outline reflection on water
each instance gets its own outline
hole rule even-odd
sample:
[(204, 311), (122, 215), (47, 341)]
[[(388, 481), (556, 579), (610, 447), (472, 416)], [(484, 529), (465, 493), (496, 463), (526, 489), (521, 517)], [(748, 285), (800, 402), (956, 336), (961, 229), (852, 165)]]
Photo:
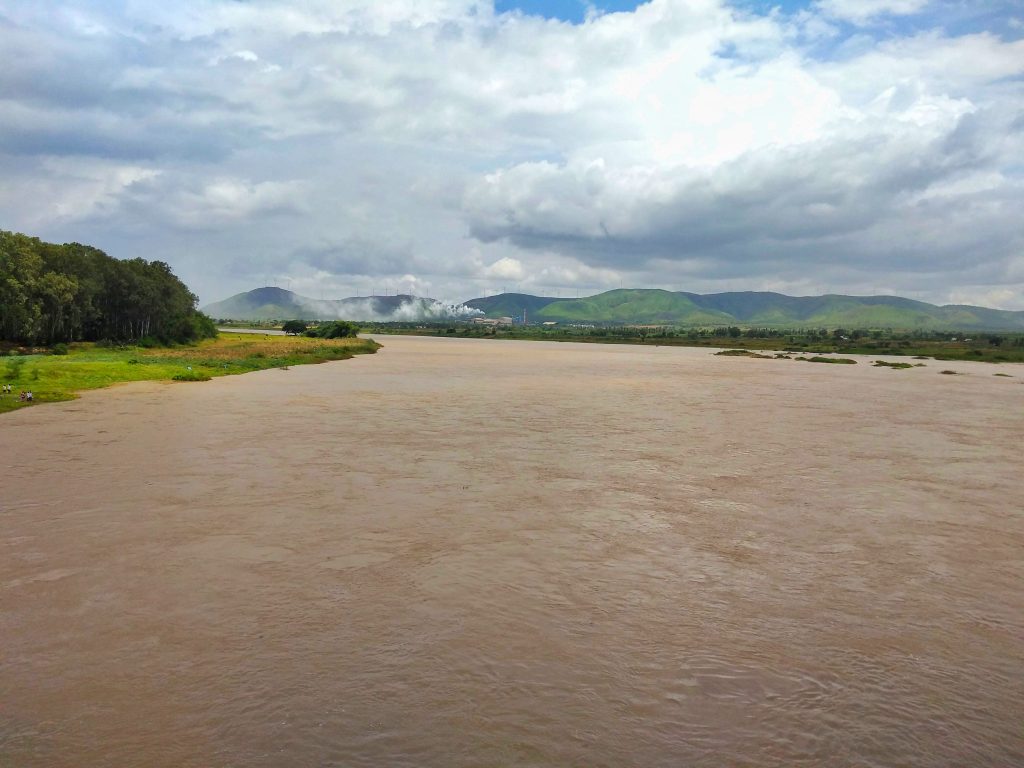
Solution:
[(1022, 763), (1022, 480), (1018, 448), (1024, 416), (1016, 380), (873, 369), (716, 358), (701, 350), (389, 338), (374, 358), (217, 380), (201, 387), (133, 386), (90, 395), (82, 401), (12, 414), (0, 424), (0, 453), (9, 465), (0, 500), (0, 764), (23, 766), (907, 765), (1010, 765)]

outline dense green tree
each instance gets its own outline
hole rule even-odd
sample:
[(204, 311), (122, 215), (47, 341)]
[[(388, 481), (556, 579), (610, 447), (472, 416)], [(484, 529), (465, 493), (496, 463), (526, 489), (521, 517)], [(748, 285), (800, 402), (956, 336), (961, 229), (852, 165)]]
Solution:
[(289, 320), (283, 324), (282, 329), (286, 334), (291, 334), (300, 335), (306, 332), (307, 328), (307, 324), (303, 321), (299, 320)]
[(353, 323), (339, 320), (325, 323), (306, 331), (306, 335), (311, 337), (332, 339), (335, 338), (344, 338), (357, 336), (360, 330), (358, 326)]
[(76, 243), (57, 245), (19, 234), (0, 231), (0, 340), (32, 344), (49, 344), (79, 340), (128, 340), (152, 337), (162, 342), (181, 342), (217, 335), (212, 322), (196, 310), (197, 299), (173, 273), (166, 263), (141, 259), (117, 260), (97, 249)]

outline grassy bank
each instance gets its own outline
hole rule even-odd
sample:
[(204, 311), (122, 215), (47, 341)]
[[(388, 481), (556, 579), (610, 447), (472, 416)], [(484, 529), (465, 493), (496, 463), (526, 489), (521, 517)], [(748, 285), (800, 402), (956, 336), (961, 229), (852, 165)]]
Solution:
[(77, 391), (99, 388), (122, 382), (152, 380), (204, 381), (215, 376), (233, 375), (259, 370), (348, 359), (355, 355), (375, 352), (380, 346), (371, 340), (353, 338), (328, 340), (303, 337), (221, 333), (218, 338), (206, 340), (193, 345), (164, 348), (145, 348), (133, 346), (108, 347), (90, 343), (72, 344), (67, 355), (56, 355), (42, 350), (33, 354), (17, 354), (18, 350), (6, 350), (8, 354), (0, 358), (0, 384), (11, 384), (14, 394), (0, 397), (0, 413), (31, 405), (18, 400), (20, 391), (33, 391), (34, 404), (74, 399)]

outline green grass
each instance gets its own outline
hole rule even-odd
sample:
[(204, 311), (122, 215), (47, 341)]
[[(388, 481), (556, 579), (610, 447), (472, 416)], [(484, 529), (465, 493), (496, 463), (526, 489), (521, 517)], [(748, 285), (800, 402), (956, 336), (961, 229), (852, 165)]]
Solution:
[[(231, 375), (266, 369), (347, 359), (355, 355), (375, 352), (379, 347), (378, 343), (364, 339), (341, 339), (331, 340), (295, 337), (223, 333), (216, 339), (206, 340), (195, 345), (148, 349), (132, 346), (112, 348), (83, 342), (70, 345), (67, 355), (37, 354), (0, 356), (0, 384), (12, 384), (13, 394), (0, 397), (0, 413), (40, 403), (71, 400), (79, 391), (105, 387), (116, 383), (149, 380), (204, 381), (217, 376)], [(21, 391), (33, 391), (34, 403), (19, 402), (18, 396)]]
[(190, 370), (183, 373), (172, 376), (172, 380), (177, 381), (200, 382), (211, 380), (212, 376)]
[(915, 367), (914, 364), (902, 362), (888, 362), (880, 360), (874, 361), (874, 367), (886, 367), (896, 369), (907, 369)]

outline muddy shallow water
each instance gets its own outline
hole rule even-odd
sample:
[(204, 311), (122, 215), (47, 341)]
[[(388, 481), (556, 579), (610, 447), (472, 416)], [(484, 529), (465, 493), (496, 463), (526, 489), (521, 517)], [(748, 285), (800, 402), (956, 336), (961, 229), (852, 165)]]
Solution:
[(75, 402), (22, 410), (0, 418), (0, 766), (800, 766), (1004, 766), (1024, 764), (1024, 366), (935, 363), (909, 371), (711, 356), (708, 350), (386, 337), (377, 356), (190, 384), (132, 384), (89, 394)]

